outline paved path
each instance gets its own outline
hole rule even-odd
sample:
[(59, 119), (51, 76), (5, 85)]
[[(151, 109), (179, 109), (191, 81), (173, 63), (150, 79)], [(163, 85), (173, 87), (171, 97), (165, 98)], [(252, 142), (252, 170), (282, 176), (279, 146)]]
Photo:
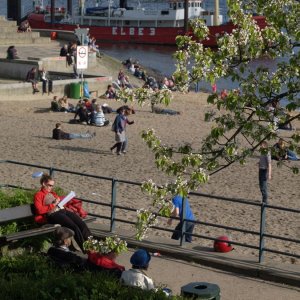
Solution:
[[(151, 252), (158, 252), (162, 254), (162, 258), (168, 261), (166, 265), (168, 272), (161, 270), (163, 262), (157, 262), (152, 272), (158, 277), (158, 281), (166, 283), (177, 293), (180, 293), (180, 286), (195, 281), (205, 281), (220, 284), (222, 293), (221, 299), (270, 299), (274, 300), (281, 299), (300, 299), (300, 265), (272, 263), (258, 264), (256, 257), (237, 256), (234, 251), (225, 254), (213, 252), (212, 249), (208, 249), (194, 244), (188, 244), (184, 247), (178, 246), (178, 242), (173, 240), (157, 236), (148, 238), (147, 241), (137, 242), (133, 237), (133, 232), (117, 229), (116, 233), (121, 237), (125, 239), (131, 247), (140, 247), (148, 249)], [(109, 235), (107, 226), (94, 223), (89, 225), (94, 235), (99, 237), (103, 237)], [(126, 259), (120, 260), (128, 265), (128, 255)], [(277, 283), (283, 283), (289, 285), (287, 286)], [(185, 274), (183, 279), (181, 274)], [(276, 291), (275, 295), (272, 293)]]

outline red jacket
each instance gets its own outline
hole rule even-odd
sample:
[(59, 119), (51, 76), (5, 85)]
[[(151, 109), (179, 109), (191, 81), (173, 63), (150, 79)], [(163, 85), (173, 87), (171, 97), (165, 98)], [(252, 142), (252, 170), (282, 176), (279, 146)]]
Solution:
[(88, 260), (92, 263), (100, 267), (107, 269), (117, 269), (121, 271), (125, 271), (125, 267), (120, 265), (119, 265), (112, 260), (107, 257), (107, 256), (99, 254), (99, 253), (92, 252), (88, 252)]
[[(35, 221), (38, 223), (42, 224), (47, 223), (47, 213), (52, 210), (55, 206), (56, 205), (52, 204), (46, 205), (44, 202), (45, 196), (49, 193), (51, 193), (55, 198), (59, 198), (61, 200), (65, 197), (60, 197), (54, 192), (49, 192), (41, 188), (41, 190), (37, 192), (34, 196), (35, 214)], [(79, 215), (81, 218), (85, 218), (87, 216), (87, 212), (82, 208), (82, 201), (74, 198), (72, 200), (67, 203), (64, 207), (68, 210)]]
[[(35, 221), (38, 223), (46, 223), (47, 221), (47, 213), (50, 211), (54, 209), (55, 205), (53, 204), (46, 205), (44, 202), (45, 196), (49, 193), (48, 191), (42, 188), (41, 189), (41, 190), (37, 192), (34, 196), (35, 216)], [(51, 193), (52, 193), (55, 198), (59, 198), (59, 196), (54, 192), (49, 192)]]

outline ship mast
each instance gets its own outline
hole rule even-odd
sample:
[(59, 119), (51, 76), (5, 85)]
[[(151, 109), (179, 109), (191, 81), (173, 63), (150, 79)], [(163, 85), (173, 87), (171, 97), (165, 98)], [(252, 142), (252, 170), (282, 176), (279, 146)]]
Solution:
[(184, 5), (184, 32), (187, 33), (188, 31), (188, 27), (189, 13), (188, 15), (189, 9), (189, 0), (185, 0)]
[(219, 0), (215, 0), (214, 2), (215, 2), (214, 17), (214, 26), (218, 26), (219, 24)]

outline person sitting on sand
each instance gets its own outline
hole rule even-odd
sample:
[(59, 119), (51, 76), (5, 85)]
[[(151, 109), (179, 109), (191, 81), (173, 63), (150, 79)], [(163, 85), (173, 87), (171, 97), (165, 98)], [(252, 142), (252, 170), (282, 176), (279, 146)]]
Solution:
[(96, 106), (96, 110), (93, 114), (91, 124), (97, 126), (101, 127), (103, 126), (107, 126), (109, 124), (109, 120), (106, 120), (100, 104), (97, 104)]
[(149, 252), (143, 249), (136, 250), (130, 259), (130, 263), (132, 264), (132, 268), (123, 272), (121, 277), (120, 280), (122, 284), (129, 286), (138, 287), (144, 290), (151, 290), (155, 289), (153, 281), (147, 274), (146, 272), (148, 269), (151, 258)]
[(87, 107), (83, 104), (81, 104), (77, 110), (74, 117), (74, 119), (75, 121), (78, 115), (79, 117), (79, 122), (84, 123), (82, 122), (86, 122), (86, 124), (89, 124), (90, 122), (90, 113), (87, 109)]
[(104, 103), (101, 107), (102, 110), (104, 114), (109, 114), (115, 111), (106, 103)]
[(115, 90), (112, 85), (108, 85), (107, 88), (107, 89), (105, 93), (106, 98), (110, 99), (114, 99), (116, 98), (116, 94)]
[(55, 112), (59, 112), (60, 110), (58, 101), (58, 97), (56, 96), (54, 96), (52, 101), (51, 102), (51, 111)]
[(120, 70), (118, 76), (118, 85), (123, 88), (130, 88), (131, 90), (132, 86), (129, 82), (129, 78), (127, 77), (123, 71), (124, 70)]
[(92, 133), (88, 132), (84, 133), (70, 133), (64, 132), (61, 128), (61, 123), (56, 123), (56, 125), (54, 129), (53, 128), (52, 138), (58, 140), (64, 139), (68, 140), (75, 139), (90, 139), (96, 136), (96, 133)]
[(93, 100), (92, 98), (91, 105), (91, 111), (94, 112), (96, 111), (97, 104), (98, 106), (97, 100), (95, 97)]
[(287, 143), (281, 138), (280, 138), (277, 143), (273, 146), (272, 153), (272, 159), (280, 161), (281, 160), (291, 160), (295, 161), (299, 160), (299, 158), (296, 153), (291, 150), (287, 147)]
[(173, 80), (171, 79), (169, 79), (166, 77), (165, 76), (162, 82), (162, 88), (166, 88), (172, 90), (175, 88), (175, 85)]
[(74, 107), (70, 102), (69, 104), (67, 96), (64, 96), (58, 100), (59, 110), (62, 112), (73, 112), (75, 111)]

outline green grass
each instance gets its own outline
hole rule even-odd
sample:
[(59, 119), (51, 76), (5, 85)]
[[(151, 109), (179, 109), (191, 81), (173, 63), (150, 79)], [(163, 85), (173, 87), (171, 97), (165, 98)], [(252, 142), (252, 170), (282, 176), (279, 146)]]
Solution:
[(89, 299), (93, 300), (100, 299), (107, 299), (116, 300), (120, 299), (127, 300), (143, 299), (148, 300), (179, 299), (184, 299), (180, 297), (166, 297), (162, 291), (155, 292), (153, 291), (146, 291), (136, 288), (125, 287), (120, 284), (118, 279), (103, 272), (91, 272), (87, 271), (76, 273), (69, 270), (63, 270), (58, 268), (44, 256), (35, 254), (25, 254), (12, 257), (4, 257), (0, 258), (0, 300), (11, 300), (15, 299), (22, 300), (32, 300), (36, 299), (43, 300), (54, 299), (52, 300), (63, 299), (81, 299), (79, 300)]

